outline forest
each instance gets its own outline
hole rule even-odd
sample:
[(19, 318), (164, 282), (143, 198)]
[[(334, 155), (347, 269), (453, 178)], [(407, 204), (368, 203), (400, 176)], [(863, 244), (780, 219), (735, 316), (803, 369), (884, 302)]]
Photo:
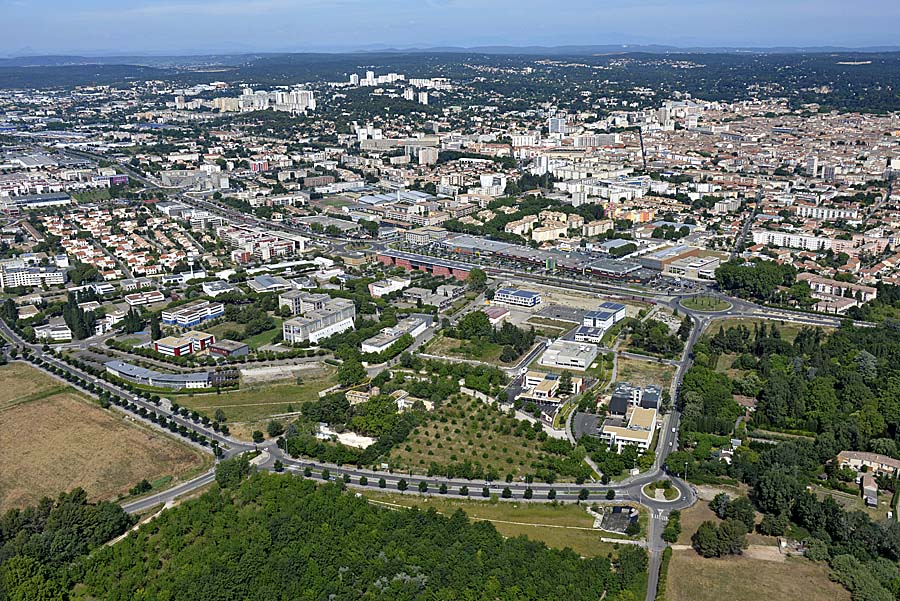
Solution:
[[(697, 482), (742, 482), (750, 486), (750, 500), (765, 517), (758, 528), (764, 534), (804, 539), (809, 548), (807, 557), (828, 562), (834, 579), (848, 587), (856, 601), (892, 600), (900, 589), (900, 525), (895, 521), (877, 522), (861, 511), (843, 509), (831, 496), (820, 497), (806, 490), (810, 484), (858, 496), (854, 472), (837, 467), (835, 457), (842, 450), (869, 451), (900, 459), (897, 441), (900, 431), (900, 323), (888, 319), (876, 327), (845, 326), (826, 335), (822, 330), (810, 327), (800, 329), (793, 341), (787, 340), (775, 324), (720, 328), (694, 345), (695, 365), (686, 373), (678, 402), (683, 413), (680, 436), (683, 450), (670, 453), (666, 463), (669, 470)], [(744, 427), (751, 437), (764, 430), (791, 436), (767, 443), (746, 437), (729, 464), (714, 458), (713, 448), (726, 446), (730, 437), (743, 435)], [(737, 419), (745, 414), (733, 398), (734, 393), (755, 399), (756, 406), (744, 425)], [(897, 479), (880, 475), (877, 479), (882, 494), (890, 495), (898, 490)], [(705, 553), (716, 555), (709, 527), (703, 537)], [(731, 362), (734, 378), (715, 370), (722, 360)]]
[[(375, 507), (332, 484), (317, 485), (312, 481), (289, 475), (254, 474), (242, 482), (233, 480), (165, 513), (119, 543), (68, 564), (62, 584), (69, 590), (78, 584), (80, 595), (106, 599), (232, 600), (237, 599), (363, 599), (496, 600), (565, 599), (574, 601), (635, 599), (642, 592), (646, 577), (647, 556), (643, 549), (625, 545), (614, 562), (607, 558), (583, 559), (570, 550), (553, 550), (523, 537), (504, 539), (489, 522), (471, 523), (461, 510), (448, 517), (417, 509), (393, 511)], [(7, 598), (19, 598), (20, 590), (13, 589)]]

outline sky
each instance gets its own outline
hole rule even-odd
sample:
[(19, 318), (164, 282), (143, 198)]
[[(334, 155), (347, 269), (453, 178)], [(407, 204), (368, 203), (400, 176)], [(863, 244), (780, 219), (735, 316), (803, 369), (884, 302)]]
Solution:
[(0, 55), (47, 54), (179, 54), (361, 50), (383, 48), (469, 47), (491, 45), (536, 46), (632, 44), (658, 44), (684, 47), (867, 46), (900, 46), (900, 0), (520, 0), (0, 0)]

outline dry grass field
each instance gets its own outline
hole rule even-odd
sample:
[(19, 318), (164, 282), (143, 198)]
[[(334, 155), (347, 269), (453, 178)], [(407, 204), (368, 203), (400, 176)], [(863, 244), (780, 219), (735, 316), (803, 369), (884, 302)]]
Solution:
[(185, 476), (210, 463), (205, 454), (148, 428), (132, 423), (118, 413), (104, 410), (69, 389), (55, 390), (59, 385), (54, 379), (24, 364), (15, 363), (0, 368), (0, 382), (5, 382), (0, 399), (0, 476), (0, 511), (33, 503), (44, 496), (54, 497), (59, 493), (79, 486), (85, 489), (91, 499), (111, 499), (127, 493), (128, 489), (144, 478), (152, 482), (168, 476)]
[(672, 365), (650, 361), (634, 359), (620, 356), (618, 360), (617, 375), (617, 381), (624, 382), (629, 382), (635, 385), (644, 386), (650, 384), (655, 384), (661, 387), (664, 391), (668, 390), (676, 370)]
[(66, 386), (60, 381), (21, 362), (13, 362), (0, 368), (0, 412), (20, 403), (39, 398), (64, 390)]
[[(610, 534), (592, 529), (593, 520), (582, 507), (573, 504), (557, 505), (518, 503), (492, 503), (488, 501), (465, 500), (451, 493), (444, 497), (430, 497), (385, 493), (374, 487), (376, 482), (370, 481), (372, 489), (363, 493), (374, 504), (391, 507), (418, 507), (424, 510), (431, 508), (444, 515), (450, 515), (458, 509), (464, 510), (472, 521), (490, 521), (501, 535), (508, 537), (524, 536), (559, 549), (570, 548), (584, 557), (617, 555), (617, 544), (604, 542), (600, 539)], [(478, 489), (472, 494), (481, 494)]]
[(704, 559), (691, 550), (677, 550), (673, 554), (668, 573), (666, 597), (669, 601), (755, 601), (762, 599), (801, 599), (805, 601), (850, 601), (851, 595), (842, 586), (829, 580), (826, 566), (801, 558), (788, 558), (784, 561), (768, 561), (743, 557), (733, 557), (725, 559)]

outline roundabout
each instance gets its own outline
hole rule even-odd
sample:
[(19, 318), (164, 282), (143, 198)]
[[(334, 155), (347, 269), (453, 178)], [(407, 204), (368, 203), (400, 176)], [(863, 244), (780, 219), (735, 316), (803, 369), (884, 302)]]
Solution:
[(679, 305), (684, 308), (693, 311), (707, 313), (718, 313), (730, 310), (734, 306), (729, 302), (716, 296), (701, 295), (691, 297), (683, 298), (679, 301)]

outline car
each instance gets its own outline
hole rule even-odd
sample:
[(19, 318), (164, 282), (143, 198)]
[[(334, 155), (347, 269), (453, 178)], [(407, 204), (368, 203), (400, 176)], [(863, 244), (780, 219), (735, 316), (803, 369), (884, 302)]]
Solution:
[(674, 426), (672, 429), (672, 433), (675, 433), (676, 432), (676, 428)]

